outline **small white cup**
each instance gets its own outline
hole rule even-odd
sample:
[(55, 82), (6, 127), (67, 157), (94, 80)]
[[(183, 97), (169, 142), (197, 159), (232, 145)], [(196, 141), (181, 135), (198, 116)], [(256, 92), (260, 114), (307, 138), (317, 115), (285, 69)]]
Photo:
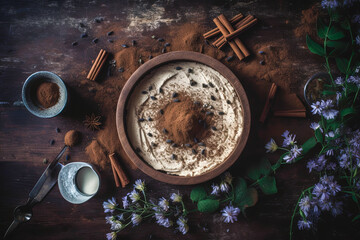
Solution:
[(83, 203), (87, 201), (91, 198), (98, 192), (100, 185), (100, 175), (91, 164), (86, 163), (82, 162), (73, 162), (64, 166), (61, 170), (58, 176), (58, 184), (60, 192), (64, 199), (71, 203), (75, 204), (79, 204)]

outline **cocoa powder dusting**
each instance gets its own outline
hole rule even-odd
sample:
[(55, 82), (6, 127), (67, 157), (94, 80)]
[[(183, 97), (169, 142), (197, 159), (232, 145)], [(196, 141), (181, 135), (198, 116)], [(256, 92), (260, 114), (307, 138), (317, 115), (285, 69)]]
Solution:
[(90, 162), (98, 166), (102, 169), (105, 169), (109, 161), (106, 155), (106, 149), (102, 146), (101, 146), (97, 140), (92, 140), (92, 142), (87, 146), (85, 150), (87, 155), (90, 157)]
[(58, 101), (60, 95), (59, 91), (59, 87), (57, 84), (50, 82), (43, 82), (37, 87), (36, 92), (36, 96), (37, 100), (40, 104), (42, 107), (47, 108), (54, 106)]
[(195, 137), (200, 141), (208, 136), (209, 132), (209, 128), (211, 121), (211, 116), (206, 116), (204, 111), (202, 111), (202, 104), (199, 102), (195, 103), (190, 97), (181, 95), (177, 98), (181, 101), (179, 102), (174, 102), (172, 101), (163, 107), (164, 114), (159, 116), (157, 120), (158, 122), (158, 128), (159, 132), (163, 132), (165, 128), (167, 132), (165, 138), (169, 139), (178, 144), (193, 143)]
[(301, 37), (305, 37), (306, 35), (307, 34), (311, 36), (315, 36), (316, 34), (316, 25), (317, 19), (319, 15), (319, 5), (315, 5), (310, 8), (302, 11), (301, 23), (300, 24), (294, 31), (295, 36), (300, 38)]

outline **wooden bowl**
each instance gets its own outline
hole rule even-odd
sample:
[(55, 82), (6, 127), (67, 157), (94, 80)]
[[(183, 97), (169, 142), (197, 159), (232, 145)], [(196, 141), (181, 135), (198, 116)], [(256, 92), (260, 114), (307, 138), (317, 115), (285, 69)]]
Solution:
[[(171, 184), (182, 185), (188, 185), (201, 183), (209, 180), (219, 175), (229, 168), (239, 157), (245, 146), (247, 141), (250, 129), (250, 123), (251, 119), (249, 103), (245, 91), (237, 77), (223, 64), (217, 60), (209, 56), (194, 52), (182, 51), (168, 53), (158, 56), (139, 67), (128, 80), (122, 90), (117, 104), (116, 121), (117, 129), (120, 141), (126, 153), (133, 163), (142, 171), (149, 176), (157, 180)], [(191, 176), (187, 177), (167, 174), (163, 172), (156, 170), (137, 155), (130, 142), (127, 136), (125, 112), (127, 103), (127, 100), (131, 94), (134, 87), (147, 73), (156, 68), (167, 63), (177, 61), (189, 61), (201, 63), (210, 67), (222, 74), (233, 86), (242, 104), (243, 110), (243, 130), (236, 146), (232, 153), (219, 165), (207, 172), (197, 176)]]

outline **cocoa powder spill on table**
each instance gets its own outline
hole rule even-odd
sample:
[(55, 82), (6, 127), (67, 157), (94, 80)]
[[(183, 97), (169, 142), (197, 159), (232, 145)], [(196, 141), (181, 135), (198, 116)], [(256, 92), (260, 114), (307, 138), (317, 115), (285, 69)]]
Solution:
[(302, 11), (301, 23), (294, 31), (295, 36), (299, 38), (301, 37), (305, 37), (306, 35), (307, 34), (313, 37), (316, 36), (316, 25), (317, 19), (319, 15), (319, 5), (315, 5), (310, 8)]
[(43, 82), (37, 87), (36, 92), (36, 98), (42, 107), (47, 108), (54, 106), (58, 101), (59, 99), (60, 94), (59, 91), (59, 87), (57, 84), (50, 82)]
[(202, 104), (199, 102), (195, 102), (188, 96), (181, 94), (178, 98), (181, 102), (174, 102), (172, 101), (164, 106), (162, 109), (164, 110), (164, 114), (159, 116), (156, 120), (159, 121), (157, 125), (159, 132), (163, 132), (163, 129), (166, 129), (167, 133), (166, 138), (171, 140), (178, 144), (183, 144), (190, 143), (194, 142), (194, 137), (201, 141), (207, 137), (210, 134), (209, 127), (203, 127), (206, 126), (210, 126), (211, 122), (211, 116), (206, 116), (204, 111), (202, 111)]

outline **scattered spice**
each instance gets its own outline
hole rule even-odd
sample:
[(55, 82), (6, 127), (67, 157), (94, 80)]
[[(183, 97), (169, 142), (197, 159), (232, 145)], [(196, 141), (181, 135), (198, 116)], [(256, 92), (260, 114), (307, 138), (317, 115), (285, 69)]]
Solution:
[(51, 139), (49, 143), (51, 144), (49, 145), (54, 145), (55, 144), (55, 140), (53, 139), (52, 140)]
[(44, 158), (43, 161), (44, 164), (47, 164), (48, 163), (48, 159), (46, 158)]

